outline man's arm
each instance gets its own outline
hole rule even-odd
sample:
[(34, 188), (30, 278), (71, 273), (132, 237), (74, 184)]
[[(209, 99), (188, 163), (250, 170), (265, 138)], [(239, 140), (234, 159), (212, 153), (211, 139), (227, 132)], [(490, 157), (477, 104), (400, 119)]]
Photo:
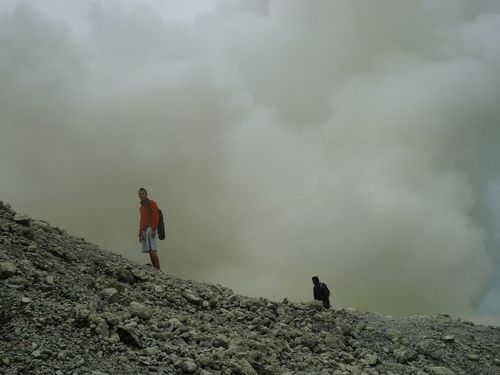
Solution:
[(319, 297), (319, 292), (317, 287), (314, 287), (313, 290), (314, 299), (317, 300), (321, 300), (320, 295)]

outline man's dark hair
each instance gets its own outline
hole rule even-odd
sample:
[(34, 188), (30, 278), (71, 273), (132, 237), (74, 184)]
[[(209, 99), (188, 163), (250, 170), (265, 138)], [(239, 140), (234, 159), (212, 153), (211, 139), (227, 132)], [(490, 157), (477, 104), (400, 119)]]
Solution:
[(138, 191), (142, 191), (146, 192), (147, 195), (147, 190), (146, 189), (141, 187)]
[(312, 279), (313, 282), (319, 282), (319, 278), (317, 276), (313, 276)]

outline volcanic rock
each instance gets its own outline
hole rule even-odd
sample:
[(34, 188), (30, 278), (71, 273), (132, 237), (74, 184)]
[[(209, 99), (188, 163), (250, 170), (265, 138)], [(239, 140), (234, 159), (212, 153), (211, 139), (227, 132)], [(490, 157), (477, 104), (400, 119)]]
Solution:
[(241, 296), (226, 287), (177, 278), (148, 266), (139, 265), (56, 228), (46, 222), (18, 214), (8, 205), (0, 203), (0, 348), (0, 374), (22, 374), (93, 375), (130, 374), (260, 375), (284, 374), (377, 375), (435, 375), (474, 374), (491, 375), (500, 373), (500, 327), (477, 325), (444, 315), (393, 318), (373, 313), (342, 309), (326, 310), (315, 302), (299, 303), (285, 299), (281, 302)]

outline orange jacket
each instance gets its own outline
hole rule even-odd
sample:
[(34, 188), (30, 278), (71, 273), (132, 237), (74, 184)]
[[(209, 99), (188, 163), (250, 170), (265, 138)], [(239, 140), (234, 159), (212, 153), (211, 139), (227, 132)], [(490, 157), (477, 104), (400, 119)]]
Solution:
[(140, 211), (140, 232), (150, 226), (154, 232), (157, 228), (159, 219), (158, 212), (158, 207), (155, 201), (151, 200), (152, 199), (147, 199), (144, 204), (141, 202)]

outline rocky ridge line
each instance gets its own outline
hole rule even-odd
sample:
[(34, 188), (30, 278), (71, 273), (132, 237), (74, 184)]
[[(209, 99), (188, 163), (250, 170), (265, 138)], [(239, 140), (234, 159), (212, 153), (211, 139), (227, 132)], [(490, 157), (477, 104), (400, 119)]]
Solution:
[(148, 266), (139, 266), (114, 253), (104, 250), (45, 222), (17, 214), (9, 205), (0, 202), (0, 368), (1, 374), (94, 374), (216, 374), (231, 375), (309, 374), (426, 375), (478, 374), (500, 374), (500, 328), (476, 325), (451, 318), (447, 315), (394, 318), (350, 310), (327, 311), (313, 303), (274, 302), (263, 298), (247, 298), (221, 286), (174, 278), (163, 272), (156, 272)]

